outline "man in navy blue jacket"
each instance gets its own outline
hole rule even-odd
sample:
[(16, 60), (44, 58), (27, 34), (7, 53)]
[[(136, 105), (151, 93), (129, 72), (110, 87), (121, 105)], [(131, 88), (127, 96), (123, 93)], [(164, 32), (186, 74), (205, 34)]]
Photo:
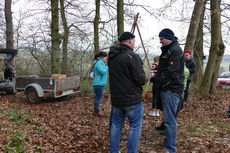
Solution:
[(176, 153), (176, 146), (177, 124), (177, 109), (181, 96), (183, 92), (184, 84), (184, 54), (181, 48), (178, 43), (177, 39), (174, 35), (172, 30), (166, 28), (160, 31), (159, 36), (160, 42), (162, 45), (161, 50), (162, 52), (160, 56), (159, 64), (157, 74), (157, 87), (160, 91), (160, 95), (163, 105), (163, 120), (165, 128), (165, 133), (166, 137), (163, 142), (164, 148), (164, 152)]

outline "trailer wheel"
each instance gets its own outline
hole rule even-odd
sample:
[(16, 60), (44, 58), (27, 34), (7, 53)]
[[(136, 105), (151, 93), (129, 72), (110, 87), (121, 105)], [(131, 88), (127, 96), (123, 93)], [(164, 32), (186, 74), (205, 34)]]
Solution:
[(10, 87), (6, 89), (7, 94), (13, 94), (13, 89), (14, 88)]
[(39, 98), (37, 92), (33, 87), (29, 87), (26, 91), (26, 95), (27, 99), (28, 102), (34, 104), (39, 103), (41, 100), (40, 96)]

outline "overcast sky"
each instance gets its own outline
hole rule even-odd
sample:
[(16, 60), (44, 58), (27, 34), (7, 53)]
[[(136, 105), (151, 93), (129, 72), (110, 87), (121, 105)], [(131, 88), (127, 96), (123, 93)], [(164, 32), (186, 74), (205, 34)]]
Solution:
[[(162, 16), (156, 16), (158, 17), (150, 16), (147, 12), (142, 9), (136, 11), (140, 12), (140, 16), (141, 20), (139, 24), (141, 26), (140, 28), (142, 35), (142, 37), (146, 40), (150, 39), (151, 37), (155, 39), (152, 40), (153, 44), (152, 46), (153, 51), (159, 51), (159, 47), (160, 47), (158, 35), (160, 31), (161, 30), (165, 28), (169, 28), (173, 30), (175, 34), (178, 38), (179, 39), (179, 43), (184, 44), (186, 39), (189, 27), (189, 21), (191, 17), (193, 9), (195, 2), (192, 0), (179, 0), (178, 2), (174, 4), (164, 13), (162, 13)], [(158, 0), (154, 1), (150, 0), (143, 0), (138, 2), (141, 4), (148, 5), (156, 9), (164, 6), (171, 0)], [(222, 29), (223, 39), (226, 47), (225, 52), (226, 54), (230, 54), (229, 36), (229, 32), (225, 32), (230, 30), (230, 29), (226, 29), (226, 25), (225, 28), (223, 25)], [(209, 54), (209, 45), (211, 44), (206, 44), (204, 50), (205, 54)], [(226, 3), (230, 4), (230, 0), (221, 0)], [(179, 22), (178, 20), (182, 18), (187, 22)], [(180, 11), (184, 8), (183, 12), (184, 16), (181, 16)], [(230, 11), (227, 11), (225, 15), (230, 16)], [(203, 39), (206, 39), (211, 37), (206, 35), (207, 36)], [(185, 3), (185, 1), (189, 1), (189, 3)], [(182, 46), (181, 44), (182, 49), (184, 48), (183, 44)], [(209, 11), (205, 12), (209, 14)], [(222, 17), (222, 21), (224, 20)], [(127, 27), (128, 31), (129, 27)]]
[[(152, 48), (147, 48), (152, 52), (160, 54), (160, 50), (159, 49), (161, 45), (159, 42), (158, 33), (164, 28), (168, 28), (172, 29), (179, 40), (179, 43), (184, 44), (185, 42), (185, 38), (186, 38), (189, 26), (189, 20), (190, 20), (194, 4), (195, 4), (193, 0), (178, 0), (178, 2), (167, 8), (169, 9), (165, 10), (162, 10), (163, 13), (155, 11), (154, 10), (155, 14), (151, 15), (141, 7), (138, 7), (134, 10), (137, 14), (138, 12), (140, 13), (139, 18), (139, 22), (138, 22), (142, 37), (145, 43), (146, 42), (148, 41), (151, 47)], [(155, 9), (161, 8), (171, 0), (139, 0), (134, 2), (137, 4), (143, 5), (150, 10), (150, 8)], [(31, 6), (32, 3), (22, 2), (26, 0), (19, 0), (21, 1), (13, 5), (12, 10), (15, 16), (19, 15), (19, 10), (23, 8), (24, 10), (26, 9), (30, 9), (33, 7), (37, 7), (35, 6)], [(226, 53), (230, 54), (230, 49), (229, 44), (227, 44), (229, 37), (225, 35), (227, 34), (225, 32), (223, 36), (225, 42), (226, 48), (225, 53)], [(135, 31), (136, 38), (137, 44), (140, 44), (140, 40), (137, 31)], [(125, 31), (130, 31), (131, 27), (130, 25), (125, 24)], [(204, 51), (206, 55), (207, 54), (208, 54), (209, 49), (207, 46)], [(188, 22), (181, 22), (175, 21), (181, 19), (182, 18)], [(182, 8), (184, 8), (183, 14), (183, 18), (179, 12), (181, 12)], [(230, 0), (224, 0), (224, 1), (229, 3), (230, 5)], [(183, 44), (182, 46), (181, 44), (182, 49), (184, 48)], [(187, 4), (186, 1), (190, 1)]]

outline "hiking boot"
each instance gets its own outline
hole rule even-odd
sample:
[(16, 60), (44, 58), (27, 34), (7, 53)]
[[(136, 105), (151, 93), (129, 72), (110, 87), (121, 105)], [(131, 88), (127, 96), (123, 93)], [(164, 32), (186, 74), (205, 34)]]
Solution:
[(164, 130), (165, 128), (164, 124), (162, 122), (161, 125), (154, 128), (157, 130)]
[(165, 131), (162, 131), (158, 134), (163, 135), (165, 136), (165, 134), (166, 136)]
[(94, 109), (93, 116), (96, 116), (99, 117), (103, 115), (99, 112), (99, 110)]
[(164, 147), (163, 142), (159, 142), (155, 144), (158, 146), (163, 147), (163, 145)]
[(121, 136), (120, 139), (122, 141), (128, 141), (128, 137), (126, 136)]

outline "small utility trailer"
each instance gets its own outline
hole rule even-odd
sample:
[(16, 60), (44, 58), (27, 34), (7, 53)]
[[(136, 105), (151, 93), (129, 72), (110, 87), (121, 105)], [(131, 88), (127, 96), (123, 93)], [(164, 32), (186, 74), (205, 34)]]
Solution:
[(56, 98), (65, 96), (73, 94), (80, 92), (80, 77), (76, 76), (66, 77), (66, 75), (57, 74), (49, 75), (42, 75), (22, 76), (16, 77), (16, 70), (10, 64), (15, 56), (17, 55), (18, 50), (10, 49), (1, 49), (0, 47), (0, 56), (4, 58), (4, 63), (5, 69), (0, 71), (4, 71), (4, 80), (0, 80), (0, 90), (9, 94), (13, 94), (17, 92), (18, 91), (25, 91), (25, 93), (27, 97), (28, 102), (33, 103), (37, 103), (45, 97), (49, 97)]
[(50, 75), (35, 75), (33, 76), (22, 76), (16, 77), (16, 83), (15, 87), (17, 91), (24, 91), (26, 95), (27, 99), (29, 103), (37, 103), (41, 101), (44, 97), (48, 97), (57, 98), (73, 94), (80, 92), (80, 77), (76, 76), (67, 77), (59, 78), (55, 78)]

